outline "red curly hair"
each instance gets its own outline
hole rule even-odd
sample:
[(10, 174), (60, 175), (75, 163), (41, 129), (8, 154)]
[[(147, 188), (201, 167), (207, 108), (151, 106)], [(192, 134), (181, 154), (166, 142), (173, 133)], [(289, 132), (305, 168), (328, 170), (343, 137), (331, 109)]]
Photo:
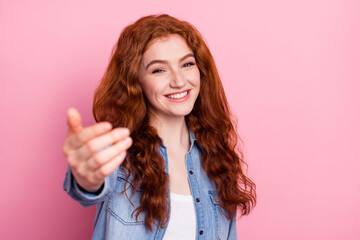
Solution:
[(146, 215), (145, 220), (146, 227), (150, 230), (155, 222), (162, 224), (168, 222), (169, 210), (169, 204), (167, 199), (168, 189), (168, 175), (165, 171), (165, 162), (158, 151), (161, 141), (156, 129), (150, 125), (147, 99), (144, 95), (139, 80), (139, 70), (142, 57), (148, 46), (150, 41), (173, 34), (177, 34), (183, 37), (193, 52), (200, 72), (201, 83), (199, 95), (191, 113), (185, 117), (186, 123), (194, 133), (203, 150), (202, 157), (202, 165), (209, 178), (215, 183), (221, 207), (226, 218), (233, 219), (236, 215), (237, 207), (241, 208), (241, 215), (247, 215), (256, 203), (256, 186), (243, 172), (243, 168), (246, 164), (243, 159), (243, 155), (237, 145), (239, 138), (236, 131), (236, 121), (233, 120), (221, 81), (213, 58), (200, 33), (188, 22), (179, 20), (166, 14), (142, 17), (132, 24), (123, 29), (118, 41), (113, 50), (111, 59), (106, 71), (94, 94), (93, 114), (96, 121), (110, 121), (114, 127), (126, 127), (130, 129), (133, 144), (128, 151), (128, 156), (122, 165), (133, 179), (133, 185), (135, 189), (141, 189), (140, 206), (133, 212), (137, 218), (141, 212)]

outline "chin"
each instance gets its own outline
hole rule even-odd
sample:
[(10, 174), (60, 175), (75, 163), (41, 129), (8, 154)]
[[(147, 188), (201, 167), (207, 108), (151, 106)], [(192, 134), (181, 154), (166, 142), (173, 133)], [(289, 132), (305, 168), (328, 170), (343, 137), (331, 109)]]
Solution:
[(192, 110), (189, 110), (185, 111), (176, 111), (175, 113), (175, 111), (171, 113), (169, 113), (170, 116), (175, 117), (184, 117), (192, 112), (190, 111)]
[(185, 116), (189, 114), (190, 114), (193, 109), (193, 107), (190, 108), (190, 107), (186, 109), (181, 109), (181, 110), (179, 109), (178, 111), (174, 111), (174, 114), (178, 115)]

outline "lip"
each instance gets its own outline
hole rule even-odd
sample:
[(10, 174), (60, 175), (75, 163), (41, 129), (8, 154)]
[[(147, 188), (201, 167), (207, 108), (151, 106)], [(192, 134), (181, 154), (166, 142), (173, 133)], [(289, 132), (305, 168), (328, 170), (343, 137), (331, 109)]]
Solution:
[(187, 91), (190, 91), (190, 89), (188, 89), (180, 92), (176, 92), (164, 95), (167, 96), (175, 94), (183, 93)]
[[(192, 91), (190, 89), (188, 90), (183, 91), (179, 92), (173, 93), (166, 95), (165, 94), (166, 99), (172, 102), (176, 102), (177, 103), (187, 101), (185, 100), (189, 99), (190, 95), (190, 91)], [(166, 97), (166, 96), (174, 94), (183, 93), (185, 92), (188, 91), (187, 95), (186, 96), (182, 98), (176, 99), (175, 98), (173, 99)]]

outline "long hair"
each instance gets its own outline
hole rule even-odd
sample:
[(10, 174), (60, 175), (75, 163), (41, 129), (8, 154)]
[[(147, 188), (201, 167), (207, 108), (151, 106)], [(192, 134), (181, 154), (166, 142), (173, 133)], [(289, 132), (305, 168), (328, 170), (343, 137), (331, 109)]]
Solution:
[(128, 179), (132, 176), (134, 189), (141, 189), (140, 204), (134, 211), (136, 219), (141, 213), (145, 214), (145, 225), (150, 231), (155, 223), (163, 224), (168, 221), (169, 211), (169, 204), (167, 199), (168, 189), (168, 175), (165, 171), (165, 162), (158, 151), (161, 141), (155, 128), (150, 125), (147, 99), (144, 95), (139, 80), (139, 73), (140, 63), (150, 41), (162, 37), (177, 34), (183, 37), (193, 52), (200, 72), (200, 90), (199, 95), (190, 114), (185, 117), (187, 125), (194, 133), (203, 150), (202, 157), (202, 165), (209, 178), (215, 183), (223, 214), (229, 219), (234, 219), (238, 206), (242, 215), (247, 215), (256, 203), (256, 186), (244, 173), (243, 169), (246, 165), (242, 152), (238, 146), (239, 138), (236, 131), (236, 122), (231, 114), (222, 84), (213, 58), (200, 33), (188, 22), (179, 20), (166, 14), (142, 17), (134, 23), (124, 28), (113, 50), (111, 59), (106, 71), (94, 94), (93, 114), (96, 121), (110, 121), (114, 127), (126, 127), (130, 129), (133, 144), (129, 149), (127, 158), (121, 166), (128, 171)]

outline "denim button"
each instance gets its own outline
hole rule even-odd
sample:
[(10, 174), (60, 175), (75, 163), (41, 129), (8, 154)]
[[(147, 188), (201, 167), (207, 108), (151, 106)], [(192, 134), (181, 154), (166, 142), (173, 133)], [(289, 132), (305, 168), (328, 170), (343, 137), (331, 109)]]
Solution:
[(200, 233), (201, 236), (203, 234), (203, 230), (200, 230), (199, 234)]
[(195, 199), (197, 200), (195, 201), (200, 202), (200, 199), (198, 198)]

